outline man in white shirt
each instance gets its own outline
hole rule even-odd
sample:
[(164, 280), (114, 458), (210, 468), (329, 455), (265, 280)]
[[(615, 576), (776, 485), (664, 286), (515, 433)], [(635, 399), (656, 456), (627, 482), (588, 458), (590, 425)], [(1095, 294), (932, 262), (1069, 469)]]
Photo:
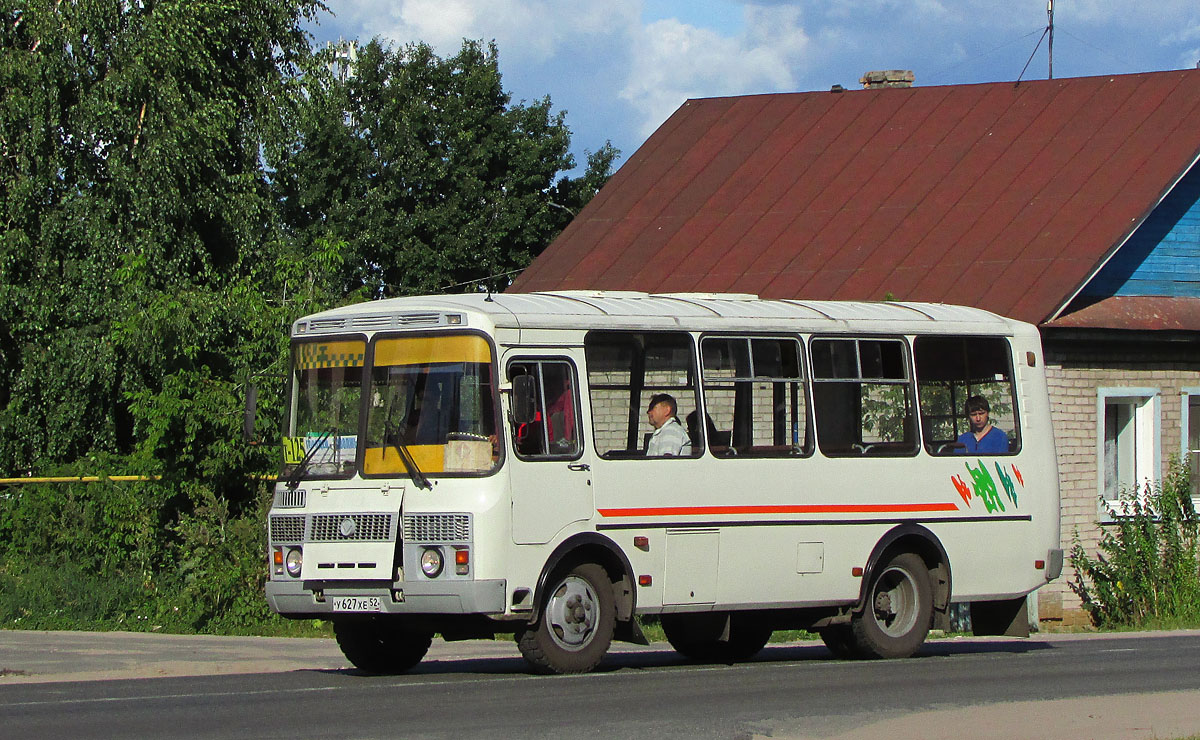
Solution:
[(650, 400), (647, 412), (648, 419), (654, 430), (647, 444), (646, 457), (673, 456), (691, 456), (691, 442), (685, 430), (677, 417), (677, 402), (670, 394), (655, 394)]

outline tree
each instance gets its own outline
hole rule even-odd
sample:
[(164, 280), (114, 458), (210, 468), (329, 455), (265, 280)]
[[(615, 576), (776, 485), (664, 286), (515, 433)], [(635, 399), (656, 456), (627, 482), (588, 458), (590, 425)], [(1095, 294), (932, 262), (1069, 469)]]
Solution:
[(343, 267), (336, 281), (347, 295), (369, 297), (501, 287), (551, 241), (607, 176), (617, 150), (607, 145), (589, 160), (589, 173), (577, 180), (553, 178), (574, 166), (564, 114), (552, 112), (549, 98), (514, 105), (502, 88), (496, 47), (467, 40), (457, 55), (442, 60), (424, 43), (391, 50), (374, 39), (359, 52), (353, 75), (341, 82), (331, 74), (313, 75), (306, 82), (307, 95), (295, 145), (276, 162), (276, 193), (298, 254), (327, 243), (345, 244)]
[(228, 351), (232, 331), (245, 332), (247, 306), (231, 306), (230, 297), (261, 300), (244, 286), (246, 266), (261, 262), (277, 227), (258, 153), (285, 131), (290, 71), (308, 55), (307, 37), (299, 25), (323, 7), (312, 0), (257, 0), (248, 6), (207, 0), (156, 2), (31, 0), (0, 13), (0, 310), (0, 472), (42, 470), (98, 452), (142, 453), (146, 467), (162, 465), (158, 450), (144, 449), (149, 432), (162, 426), (161, 405), (152, 402), (173, 380), (188, 393), (201, 393), (207, 381), (228, 382), (240, 353)]
[[(566, 128), (547, 100), (512, 107), (500, 86), (495, 49), (467, 43), (459, 55), (443, 62), (421, 44), (396, 53), (368, 44), (357, 78), (335, 85), (300, 25), (324, 8), (317, 0), (26, 0), (0, 9), (0, 476), (117, 472), (154, 474), (157, 482), (132, 486), (32, 486), (0, 499), (0, 593), (28, 595), (0, 600), (0, 622), (6, 605), (59, 604), (38, 611), (72, 610), (67, 593), (94, 604), (105, 594), (107, 627), (119, 625), (132, 600), (161, 617), (155, 589), (174, 601), (175, 625), (244, 624), (266, 612), (260, 592), (264, 486), (250, 476), (273, 468), (278, 450), (246, 447), (240, 440), (242, 384), (251, 372), (284, 371), (290, 322), (299, 315), (349, 301), (483, 279), (523, 266), (567, 221), (552, 196), (574, 204), (591, 186), (551, 178), (571, 166)], [(265, 393), (259, 400), (270, 414), (283, 398)]]

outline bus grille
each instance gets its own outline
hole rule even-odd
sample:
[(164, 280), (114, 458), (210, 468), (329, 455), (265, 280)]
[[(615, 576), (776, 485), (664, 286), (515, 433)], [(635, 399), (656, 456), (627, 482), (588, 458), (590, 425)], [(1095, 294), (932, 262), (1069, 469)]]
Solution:
[(328, 318), (326, 319), (317, 319), (309, 320), (308, 325), (309, 331), (333, 331), (346, 329), (347, 320), (344, 318)]
[(467, 542), (471, 540), (471, 522), (468, 514), (415, 514), (405, 516), (403, 520), (404, 538), (406, 542)]
[(320, 514), (311, 516), (310, 542), (362, 541), (389, 541), (391, 537), (392, 516), (388, 514)]
[(289, 543), (298, 543), (304, 541), (305, 517), (301, 515), (289, 515), (285, 516), (270, 516), (270, 542)]
[(409, 313), (407, 314), (400, 314), (396, 316), (397, 323), (401, 326), (407, 327), (426, 326), (435, 326), (442, 323), (442, 318), (440, 313)]
[(284, 489), (276, 492), (275, 499), (275, 506), (278, 508), (304, 508), (306, 499), (306, 493), (305, 489)]
[(356, 317), (351, 320), (352, 327), (356, 329), (389, 328), (393, 325), (393, 320), (391, 315), (378, 315), (374, 316), (368, 316)]

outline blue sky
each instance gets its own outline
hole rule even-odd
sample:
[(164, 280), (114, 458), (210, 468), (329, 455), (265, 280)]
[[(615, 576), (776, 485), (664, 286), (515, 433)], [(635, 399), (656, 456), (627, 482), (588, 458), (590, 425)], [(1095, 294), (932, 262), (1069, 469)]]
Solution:
[[(515, 100), (534, 100), (549, 95), (556, 111), (565, 111), (577, 160), (611, 140), (626, 159), (687, 98), (789, 91), (826, 90), (835, 83), (852, 90), (864, 72), (880, 69), (913, 69), (918, 86), (1017, 80), (1047, 26), (1046, 0), (757, 0), (327, 0), (330, 11), (311, 29), (317, 41), (376, 38), (399, 45), (418, 40), (428, 42), (443, 56), (455, 54), (465, 38), (497, 42), (504, 85)], [(1055, 0), (1054, 77), (1089, 76), (1197, 67), (1200, 56), (1200, 3), (1195, 0)], [(1044, 38), (1023, 79), (1045, 78), (1048, 70)]]

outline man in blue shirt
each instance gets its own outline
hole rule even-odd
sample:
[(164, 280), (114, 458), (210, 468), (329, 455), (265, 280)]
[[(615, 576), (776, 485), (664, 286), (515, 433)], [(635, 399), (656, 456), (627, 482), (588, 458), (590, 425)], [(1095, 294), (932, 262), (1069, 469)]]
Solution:
[(955, 449), (958, 454), (1003, 454), (1010, 451), (1006, 433), (990, 424), (990, 406), (984, 397), (976, 395), (969, 398), (965, 405), (971, 431), (958, 436), (957, 443), (962, 446)]

